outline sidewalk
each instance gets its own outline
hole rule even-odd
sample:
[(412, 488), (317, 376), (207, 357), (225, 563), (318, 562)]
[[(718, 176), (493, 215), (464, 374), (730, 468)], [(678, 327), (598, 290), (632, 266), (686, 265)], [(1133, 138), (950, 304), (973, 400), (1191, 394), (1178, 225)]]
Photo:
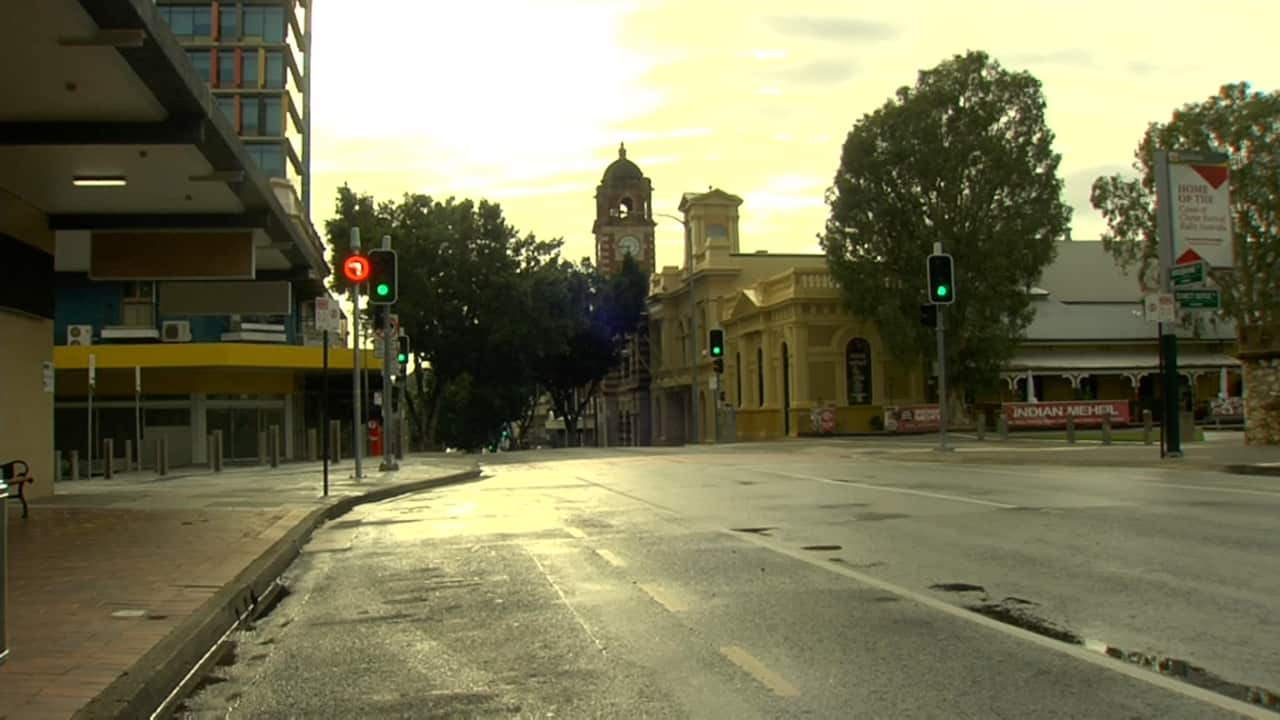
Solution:
[(845, 441), (843, 447), (855, 453), (924, 462), (952, 462), (982, 464), (1026, 464), (1143, 467), (1224, 471), (1240, 474), (1280, 476), (1280, 446), (1246, 446), (1241, 432), (1205, 431), (1205, 441), (1182, 443), (1183, 458), (1161, 458), (1158, 436), (1150, 446), (1139, 442), (1118, 442), (1104, 446), (1100, 441), (1084, 440), (1069, 445), (1064, 439), (1045, 435), (1013, 435), (1005, 442), (992, 433), (980, 442), (973, 433), (949, 433), (948, 444), (955, 449), (947, 453), (937, 452), (937, 435), (919, 435), (895, 438), (858, 438)]
[(0, 719), (134, 716), (133, 698), (161, 699), (233, 621), (291, 561), (315, 525), (357, 504), (432, 486), (478, 478), (474, 457), (424, 455), (405, 458), (398, 473), (377, 473), (377, 458), (365, 464), (366, 479), (354, 481), (350, 460), (330, 469), (330, 497), (322, 498), (320, 463), (292, 464), (275, 469), (251, 468), (157, 478), (149, 473), (59, 483), (54, 497), (31, 504), (31, 518), (22, 521), (18, 505), (9, 502), (9, 618), (11, 658), (0, 666)]

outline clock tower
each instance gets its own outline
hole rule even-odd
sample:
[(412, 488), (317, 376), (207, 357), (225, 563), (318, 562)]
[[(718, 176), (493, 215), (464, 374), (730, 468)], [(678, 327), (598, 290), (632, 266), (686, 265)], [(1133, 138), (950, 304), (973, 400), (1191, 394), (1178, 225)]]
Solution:
[(621, 267), (625, 255), (632, 255), (646, 276), (652, 275), (656, 268), (654, 244), (654, 222), (652, 214), (652, 184), (635, 163), (627, 159), (626, 147), (620, 144), (617, 159), (608, 166), (596, 191), (596, 217), (593, 225), (596, 247), (596, 264), (607, 275), (617, 272)]

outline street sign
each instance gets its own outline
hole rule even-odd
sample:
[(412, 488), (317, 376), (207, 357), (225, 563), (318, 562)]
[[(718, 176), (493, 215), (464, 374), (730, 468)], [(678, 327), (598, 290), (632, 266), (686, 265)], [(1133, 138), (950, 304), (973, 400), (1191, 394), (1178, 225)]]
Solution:
[(88, 382), (91, 387), (96, 384), (96, 355), (91, 353), (88, 359)]
[(1189, 264), (1179, 264), (1170, 269), (1170, 276), (1171, 284), (1176, 287), (1192, 287), (1204, 284), (1206, 276), (1206, 267), (1204, 262), (1198, 260)]
[(1175, 291), (1178, 306), (1185, 309), (1219, 309), (1221, 305), (1220, 291), (1214, 287), (1204, 289), (1181, 289)]
[(1174, 296), (1170, 294), (1150, 294), (1145, 296), (1144, 301), (1145, 319), (1149, 322), (1177, 322), (1177, 307)]
[(1199, 162), (1191, 156), (1183, 157), (1173, 154), (1169, 164), (1169, 185), (1172, 203), (1172, 224), (1171, 233), (1174, 255), (1186, 250), (1193, 250), (1212, 267), (1234, 267), (1234, 248), (1232, 240), (1229, 192), (1229, 167), (1226, 162)]
[(315, 314), (315, 326), (317, 330), (322, 332), (327, 331), (335, 334), (340, 332), (341, 326), (341, 309), (337, 302), (326, 296), (316, 298), (314, 302)]

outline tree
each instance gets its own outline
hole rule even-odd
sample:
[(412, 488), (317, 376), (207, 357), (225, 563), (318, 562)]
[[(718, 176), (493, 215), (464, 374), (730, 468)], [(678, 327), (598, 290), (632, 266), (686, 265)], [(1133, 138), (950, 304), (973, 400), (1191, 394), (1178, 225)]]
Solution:
[(1218, 94), (1175, 110), (1169, 123), (1150, 123), (1134, 154), (1134, 178), (1118, 174), (1094, 180), (1090, 203), (1103, 214), (1109, 229), (1102, 236), (1103, 246), (1124, 270), (1136, 267), (1142, 291), (1160, 286), (1155, 202), (1154, 151), (1158, 149), (1228, 153), (1230, 157), (1231, 217), (1237, 268), (1213, 271), (1212, 278), (1222, 291), (1223, 313), (1237, 323), (1237, 328), (1280, 321), (1280, 166), (1277, 162), (1280, 152), (1280, 92), (1251, 92), (1247, 83), (1222, 85)]
[(578, 266), (561, 262), (557, 279), (562, 285), (546, 295), (556, 304), (551, 311), (567, 321), (558, 328), (564, 341), (558, 351), (548, 353), (539, 360), (537, 376), (550, 395), (556, 414), (564, 419), (566, 430), (571, 438), (577, 431), (579, 420), (610, 370), (618, 364), (625, 336), (635, 330), (639, 322), (647, 293), (647, 279), (634, 260), (627, 258), (619, 272), (606, 279), (585, 257)]
[[(534, 378), (523, 355), (525, 348), (535, 344), (543, 325), (521, 296), (525, 276), (558, 259), (559, 240), (541, 241), (532, 235), (521, 236), (504, 218), (500, 206), (486, 201), (456, 200), (439, 201), (420, 194), (405, 195), (399, 203), (378, 203), (369, 195), (358, 195), (344, 185), (338, 192), (335, 217), (326, 223), (326, 234), (336, 256), (344, 257), (350, 227), (359, 226), (366, 243), (378, 242), (383, 234), (390, 235), (399, 256), (400, 299), (394, 309), (413, 344), (416, 391), (407, 399), (421, 445), (437, 448), (443, 441), (464, 448), (480, 447), (507, 421), (518, 416)], [(442, 410), (447, 423), (440, 433)]]
[(925, 259), (937, 242), (954, 257), (958, 299), (946, 309), (948, 386), (957, 401), (965, 392), (992, 388), (1034, 315), (1028, 290), (1056, 255), (1056, 242), (1067, 235), (1071, 209), (1061, 201), (1062, 183), (1057, 174), (1060, 156), (1052, 151), (1053, 134), (1045, 124), (1045, 103), (1039, 81), (1028, 73), (1007, 71), (983, 52), (969, 52), (920, 73), (914, 88), (904, 87), (878, 110), (860, 119), (847, 136), (834, 184), (826, 198), (831, 211), (821, 240), (831, 270), (853, 312), (876, 323), (891, 355), (906, 362), (936, 351), (932, 331), (919, 325), (919, 304), (927, 302)]

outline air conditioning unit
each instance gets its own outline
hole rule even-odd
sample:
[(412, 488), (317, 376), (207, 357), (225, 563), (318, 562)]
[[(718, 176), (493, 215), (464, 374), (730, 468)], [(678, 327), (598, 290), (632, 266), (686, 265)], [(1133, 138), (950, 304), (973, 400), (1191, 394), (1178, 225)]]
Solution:
[(90, 346), (92, 343), (93, 325), (69, 325), (67, 328), (67, 337), (66, 344), (69, 346)]
[(191, 342), (191, 330), (189, 321), (164, 321), (162, 328), (162, 341), (167, 343), (186, 342)]

